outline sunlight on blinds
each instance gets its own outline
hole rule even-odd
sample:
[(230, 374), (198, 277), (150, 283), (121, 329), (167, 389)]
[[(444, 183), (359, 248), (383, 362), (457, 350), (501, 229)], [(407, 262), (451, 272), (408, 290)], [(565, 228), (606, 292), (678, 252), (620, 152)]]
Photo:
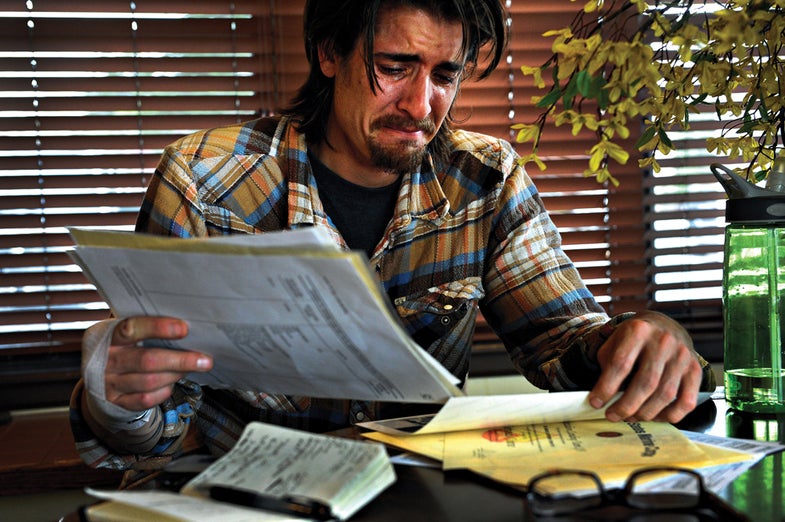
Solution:
[[(721, 295), (725, 193), (710, 171), (709, 164), (724, 160), (706, 152), (706, 139), (720, 135), (722, 124), (708, 98), (705, 103), (692, 106), (697, 112), (689, 114), (690, 128), (686, 130), (675, 129), (668, 134), (675, 147), (666, 157), (658, 152), (656, 156), (663, 168), (660, 172), (651, 172), (647, 183), (649, 189), (647, 221), (650, 227), (650, 251), (654, 301), (659, 303), (707, 301), (716, 304)], [(706, 2), (690, 8), (694, 16), (703, 15), (709, 16), (722, 6), (713, 2)], [(672, 12), (679, 13), (675, 7)]]
[(258, 110), (261, 96), (270, 95), (258, 87), (258, 69), (255, 2), (215, 2), (200, 6), (195, 14), (188, 2), (153, 3), (82, 1), (64, 3), (52, 0), (24, 2), (24, 11), (0, 11), (2, 78), (0, 90), (0, 202), (0, 298), (0, 349), (43, 347), (56, 352), (58, 346), (78, 342), (83, 328), (108, 314), (106, 305), (66, 256), (70, 243), (65, 227), (73, 225), (131, 229), (148, 179), (165, 144), (196, 129), (252, 118)]

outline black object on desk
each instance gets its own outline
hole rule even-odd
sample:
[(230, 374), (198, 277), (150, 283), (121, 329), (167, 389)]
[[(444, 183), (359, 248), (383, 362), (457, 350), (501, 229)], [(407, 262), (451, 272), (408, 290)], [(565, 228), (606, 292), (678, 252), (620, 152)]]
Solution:
[[(630, 512), (621, 520), (634, 519), (642, 514), (677, 516), (691, 516), (693, 520), (718, 520), (724, 522), (749, 522), (748, 518), (704, 487), (702, 476), (694, 470), (676, 466), (652, 466), (638, 469), (630, 474), (622, 488), (606, 488), (594, 472), (585, 470), (558, 469), (541, 473), (532, 478), (527, 487), (527, 506), (534, 519), (540, 520), (542, 516), (584, 516), (593, 511), (607, 507), (625, 508)], [(668, 486), (650, 489), (644, 488), (647, 483), (666, 476), (679, 481), (681, 490), (675, 492)], [(566, 478), (581, 486), (579, 494), (558, 492), (558, 484)]]
[(292, 496), (280, 497), (265, 495), (241, 489), (221, 486), (212, 486), (209, 491), (210, 497), (215, 500), (243, 506), (251, 507), (282, 514), (298, 516), (313, 520), (325, 521), (334, 519), (330, 507), (318, 500)]

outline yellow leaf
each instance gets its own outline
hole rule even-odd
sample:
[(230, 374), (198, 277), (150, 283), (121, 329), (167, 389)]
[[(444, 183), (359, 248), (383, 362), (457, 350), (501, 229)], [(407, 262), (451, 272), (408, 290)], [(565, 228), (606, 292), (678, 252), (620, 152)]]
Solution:
[(540, 132), (539, 126), (531, 124), (516, 124), (511, 126), (514, 130), (518, 130), (516, 137), (516, 143), (523, 143), (536, 140), (535, 139), (539, 136)]
[(541, 89), (545, 87), (545, 83), (542, 77), (542, 69), (539, 67), (535, 67), (525, 65), (520, 67), (523, 74), (528, 76), (532, 76), (536, 87)]
[(595, 144), (590, 151), (589, 166), (591, 170), (596, 172), (600, 167), (602, 163), (605, 158), (605, 153), (603, 149), (599, 144)]
[(559, 36), (564, 38), (568, 38), (572, 36), (572, 31), (568, 28), (562, 28), (564, 29), (552, 30), (546, 31), (543, 35), (544, 37)]
[(544, 162), (538, 157), (536, 153), (533, 153), (526, 156), (521, 157), (518, 161), (522, 165), (532, 162), (536, 164), (540, 171), (546, 170), (546, 166)]
[(617, 144), (611, 142), (607, 142), (606, 151), (609, 157), (613, 158), (615, 160), (620, 164), (626, 164), (629, 158), (629, 153)]
[(601, 9), (604, 3), (604, 0), (589, 0), (584, 6), (583, 10), (587, 13), (590, 13)]

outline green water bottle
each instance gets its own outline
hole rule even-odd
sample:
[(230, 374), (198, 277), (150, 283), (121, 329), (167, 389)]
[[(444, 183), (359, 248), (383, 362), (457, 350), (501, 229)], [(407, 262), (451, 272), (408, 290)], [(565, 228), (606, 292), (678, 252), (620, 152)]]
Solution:
[(723, 276), (724, 360), (724, 374), (725, 396), (729, 407), (736, 410), (759, 413), (785, 413), (785, 373), (783, 369), (783, 348), (785, 344), (784, 306), (785, 286), (785, 192), (771, 189), (779, 185), (785, 188), (785, 160), (778, 157), (765, 188), (755, 186), (722, 165), (712, 165), (711, 170), (723, 186), (727, 194)]

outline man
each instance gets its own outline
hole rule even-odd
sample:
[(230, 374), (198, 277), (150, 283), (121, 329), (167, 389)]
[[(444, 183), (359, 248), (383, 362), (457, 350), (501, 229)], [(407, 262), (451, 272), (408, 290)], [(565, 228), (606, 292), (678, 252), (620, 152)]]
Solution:
[[(309, 78), (284, 116), (194, 134), (168, 146), (142, 205), (137, 231), (185, 237), (260, 232), (307, 226), (327, 227), (341, 247), (363, 249), (412, 338), (461, 380), (467, 376), (472, 335), (478, 307), (504, 342), (516, 367), (537, 386), (554, 390), (591, 389), (590, 402), (599, 408), (623, 388), (623, 397), (607, 410), (607, 418), (678, 421), (695, 406), (699, 385), (714, 389), (711, 369), (693, 350), (687, 333), (673, 321), (652, 311), (609, 318), (582, 284), (576, 270), (560, 248), (558, 233), (510, 145), (502, 140), (453, 129), (449, 115), (462, 80), (487, 76), (498, 64), (506, 43), (504, 8), (499, 0), (312, 0), (305, 9), (306, 46), (311, 66)], [(188, 325), (175, 318), (134, 317), (100, 323), (85, 332), (85, 359), (108, 349), (105, 372), (77, 387), (72, 398), (74, 434), (87, 463), (116, 467), (151, 466), (199, 442), (218, 454), (230, 448), (247, 421), (262, 420), (314, 431), (330, 430), (364, 420), (408, 413), (406, 406), (205, 389), (182, 379), (189, 372), (210, 370), (213, 361), (204, 354), (136, 346), (145, 339), (186, 337)]]

